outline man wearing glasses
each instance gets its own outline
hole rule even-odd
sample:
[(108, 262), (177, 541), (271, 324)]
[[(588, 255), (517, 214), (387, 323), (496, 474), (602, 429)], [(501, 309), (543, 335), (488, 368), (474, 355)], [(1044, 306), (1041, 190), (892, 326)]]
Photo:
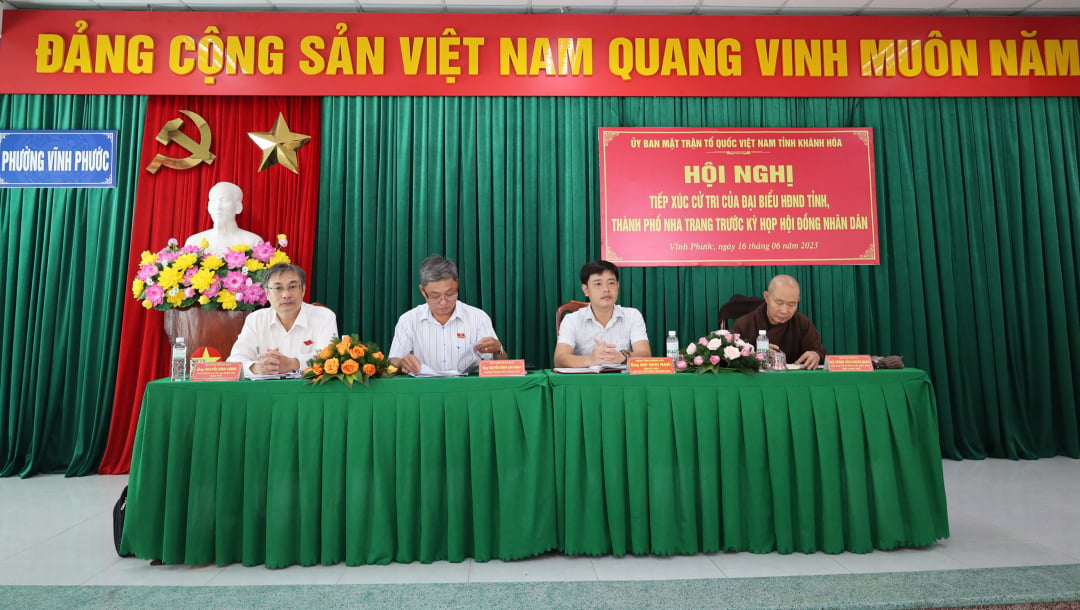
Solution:
[(300, 266), (279, 262), (268, 269), (262, 281), (271, 307), (253, 312), (248, 316), (227, 360), (231, 362), (242, 362), (246, 377), (280, 375), (301, 370), (312, 357), (338, 335), (336, 316), (330, 309), (303, 302), (306, 286), (306, 274)]
[(506, 359), (507, 355), (496, 335), (490, 318), (485, 312), (458, 300), (458, 270), (454, 263), (440, 255), (432, 255), (421, 263), (419, 289), (426, 302), (402, 314), (398, 320), (389, 354), (391, 362), (403, 372), (411, 374), (463, 374), (476, 369), (480, 359)]

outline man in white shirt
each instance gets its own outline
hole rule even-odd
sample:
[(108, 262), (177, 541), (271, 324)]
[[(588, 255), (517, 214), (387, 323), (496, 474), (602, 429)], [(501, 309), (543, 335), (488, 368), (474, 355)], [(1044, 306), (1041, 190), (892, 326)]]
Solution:
[(625, 363), (630, 357), (647, 357), (651, 355), (646, 328), (642, 315), (638, 310), (617, 305), (619, 285), (618, 267), (606, 260), (597, 260), (585, 264), (579, 273), (582, 284), (582, 290), (590, 305), (564, 317), (559, 328), (558, 340), (553, 357), (555, 368), (583, 368), (591, 366)]
[(442, 256), (432, 255), (421, 263), (419, 289), (426, 302), (402, 314), (398, 320), (389, 354), (390, 361), (404, 373), (417, 374), (425, 366), (432, 371), (466, 373), (477, 368), (480, 359), (506, 359), (507, 355), (496, 335), (489, 316), (481, 310), (458, 300), (458, 272), (455, 264)]
[(295, 265), (280, 263), (269, 268), (262, 281), (271, 307), (253, 312), (247, 316), (242, 330), (231, 351), (228, 362), (241, 362), (246, 376), (272, 375), (301, 370), (314, 355), (338, 336), (336, 316), (330, 309), (302, 302), (306, 288), (306, 275), (303, 269)]

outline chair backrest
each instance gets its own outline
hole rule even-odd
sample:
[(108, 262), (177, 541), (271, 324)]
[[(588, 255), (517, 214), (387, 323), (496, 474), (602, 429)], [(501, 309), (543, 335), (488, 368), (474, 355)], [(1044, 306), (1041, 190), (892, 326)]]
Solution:
[(558, 334), (562, 319), (565, 314), (573, 312), (588, 306), (587, 302), (572, 300), (558, 306), (555, 317), (555, 326), (556, 334), (558, 337)]
[(719, 310), (719, 329), (727, 329), (729, 320), (734, 320), (752, 311), (764, 303), (763, 297), (753, 297), (740, 294), (734, 294)]

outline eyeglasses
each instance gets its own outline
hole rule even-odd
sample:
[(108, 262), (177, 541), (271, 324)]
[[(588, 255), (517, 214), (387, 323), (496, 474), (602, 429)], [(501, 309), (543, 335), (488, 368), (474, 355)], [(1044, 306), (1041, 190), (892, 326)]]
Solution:
[(429, 303), (445, 302), (447, 303), (451, 302), (456, 301), (458, 297), (458, 292), (445, 294), (433, 296), (425, 295), (426, 301)]
[(268, 287), (267, 291), (276, 295), (279, 295), (287, 292), (290, 293), (296, 292), (297, 293), (302, 292), (304, 287), (302, 284), (291, 284), (287, 286), (276, 285)]

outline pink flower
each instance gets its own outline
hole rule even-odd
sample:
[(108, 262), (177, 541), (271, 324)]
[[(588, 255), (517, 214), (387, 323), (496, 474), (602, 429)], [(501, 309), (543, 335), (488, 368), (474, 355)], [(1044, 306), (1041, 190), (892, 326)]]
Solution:
[(200, 270), (196, 267), (189, 267), (185, 272), (183, 278), (184, 283), (190, 285), (192, 277)]
[(189, 287), (184, 290), (185, 299), (186, 298), (191, 298), (195, 296), (195, 291), (194, 289)]
[(178, 240), (175, 238), (170, 238), (167, 243), (170, 248), (174, 248), (178, 246)]
[(743, 357), (751, 355), (754, 352), (748, 347), (746, 347), (741, 350), (740, 355)]
[(283, 248), (288, 247), (288, 241), (285, 235), (283, 234), (279, 234), (278, 239), (278, 245)]
[[(242, 291), (244, 302), (252, 304), (264, 304), (267, 302), (266, 295), (262, 287), (256, 284), (245, 285)], [(238, 295), (238, 301), (240, 298)]]
[(207, 289), (203, 291), (203, 295), (209, 298), (216, 297), (219, 292), (221, 288), (221, 281), (214, 281)]
[(729, 345), (723, 349), (723, 354), (726, 359), (730, 361), (734, 360), (739, 357), (740, 354), (739, 349), (734, 346)]
[(180, 249), (180, 253), (196, 253), (200, 250), (199, 245), (193, 244), (191, 245), (187, 245)]
[(233, 268), (238, 268), (244, 265), (247, 260), (247, 254), (243, 252), (230, 251), (225, 254), (224, 259), (228, 267)]
[(678, 360), (680, 361), (677, 361), (676, 366), (678, 369), (686, 369), (687, 365), (686, 361), (682, 360)]
[(732, 333), (730, 337), (732, 341), (739, 341), (741, 337), (742, 336), (738, 333)]
[(701, 337), (698, 341), (699, 344), (703, 346), (706, 346), (708, 342), (708, 341), (705, 337)]
[(157, 273), (158, 269), (156, 265), (144, 265), (140, 267), (136, 277), (141, 280), (146, 281), (153, 277)]
[(235, 293), (241, 291), (247, 283), (248, 279), (242, 272), (236, 271), (230, 271), (223, 280), (223, 286), (229, 291)]
[(723, 341), (719, 338), (713, 338), (706, 343), (706, 348), (710, 350), (715, 350), (719, 348), (723, 345)]
[(697, 345), (693, 343), (692, 343), (687, 346), (686, 350), (687, 354), (693, 355), (696, 351), (697, 349)]
[(763, 353), (756, 353), (754, 354), (756, 358), (756, 359), (760, 361), (764, 361), (765, 359), (765, 354)]
[(702, 365), (704, 361), (702, 357), (701, 356), (697, 356), (693, 359), (693, 363), (698, 366)]
[(259, 242), (253, 249), (252, 254), (254, 258), (264, 263), (268, 261), (275, 251), (274, 246), (268, 242)]
[(162, 250), (158, 254), (158, 258), (159, 262), (163, 264), (167, 264), (172, 262), (180, 255), (179, 251)]
[(714, 354), (709, 359), (710, 363), (714, 365), (718, 364), (720, 361), (720, 357)]
[(165, 296), (164, 291), (160, 286), (155, 284), (147, 287), (144, 295), (146, 299), (156, 306), (162, 304)]

